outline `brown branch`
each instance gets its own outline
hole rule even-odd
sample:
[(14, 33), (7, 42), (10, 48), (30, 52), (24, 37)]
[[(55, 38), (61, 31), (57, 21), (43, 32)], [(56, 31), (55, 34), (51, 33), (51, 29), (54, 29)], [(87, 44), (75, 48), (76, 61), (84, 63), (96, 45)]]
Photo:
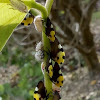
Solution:
[(93, 36), (90, 30), (90, 25), (89, 27), (91, 19), (93, 10), (95, 5), (96, 5), (97, 0), (90, 0), (90, 1), (87, 6), (84, 13), (83, 12), (82, 21), (80, 27), (80, 29), (82, 33), (84, 42), (86, 46), (90, 49), (94, 47)]
[(93, 35), (91, 31), (90, 30), (90, 23), (92, 16), (93, 10), (96, 4), (97, 0), (90, 0), (90, 1), (87, 6), (84, 12), (83, 13), (82, 20), (81, 24), (80, 29), (83, 39), (85, 47), (91, 51), (86, 55), (87, 62), (89, 67), (89, 69), (94, 69), (94, 70), (100, 67), (99, 65), (98, 67), (99, 64), (97, 63), (99, 63), (96, 52), (95, 45), (93, 39)]
[(84, 18), (85, 16), (87, 20), (88, 18), (88, 23), (90, 24), (91, 19), (93, 11), (95, 7), (98, 0), (90, 0), (86, 8), (84, 13), (83, 14)]
[(61, 6), (62, 4), (63, 9), (69, 10), (72, 15), (73, 16), (74, 16), (76, 21), (79, 22), (80, 22), (81, 16), (82, 16), (82, 12), (80, 7), (79, 0), (60, 0), (61, 2)]
[[(79, 30), (82, 36), (83, 40), (84, 41), (80, 43), (80, 41), (73, 38), (75, 38), (75, 33), (67, 26), (68, 24), (63, 22), (59, 16), (57, 16), (59, 11), (55, 10), (51, 10), (53, 11), (52, 13), (53, 19), (62, 30), (63, 30), (64, 34), (59, 33), (60, 38), (64, 38), (64, 42), (69, 45), (71, 45), (79, 50), (84, 57), (86, 62), (89, 69), (93, 71), (92, 72), (98, 69), (99, 69), (100, 66), (97, 56), (94, 43), (93, 39), (93, 35), (91, 31), (90, 30), (90, 23), (92, 16), (93, 10), (96, 4), (97, 0), (90, 0), (90, 1), (86, 7), (85, 9), (81, 10), (79, 3), (79, 0), (73, 1), (75, 0), (60, 0), (63, 8), (65, 12), (68, 11), (70, 11), (71, 14), (80, 25), (80, 30)], [(62, 17), (65, 18), (66, 14)], [(65, 35), (67, 36), (62, 36)]]
[[(64, 42), (67, 44), (76, 48), (82, 53), (84, 54), (88, 54), (90, 52), (91, 49), (87, 49), (86, 47), (80, 43), (79, 41), (76, 41), (76, 39), (74, 35), (75, 33), (72, 32), (72, 30), (69, 27), (67, 27), (67, 25), (66, 25), (62, 22), (62, 20), (60, 20), (60, 18), (57, 16), (57, 11), (56, 10), (52, 10), (52, 16), (54, 17), (51, 19), (55, 21), (57, 25), (59, 25), (60, 28), (59, 30), (61, 29), (61, 31), (60, 32), (57, 32), (57, 35), (61, 38), (63, 38), (65, 40)], [(63, 31), (63, 33), (65, 34), (63, 35), (60, 33), (61, 31)], [(66, 35), (64, 36), (64, 35)], [(56, 26), (56, 25), (55, 25)], [(78, 42), (78, 43), (77, 43)]]
[[(75, 39), (74, 41), (73, 40), (69, 40), (67, 37), (58, 32), (57, 32), (57, 36), (63, 39), (65, 44), (66, 44), (72, 47), (77, 48), (79, 50), (79, 52), (85, 54), (85, 55), (88, 54), (90, 52), (90, 50), (88, 50), (84, 45), (82, 45), (79, 42), (77, 43)], [(73, 41), (73, 42), (72, 41)]]
[(80, 7), (79, 0), (74, 1), (74, 0), (73, 1), (71, 7), (69, 9), (70, 13), (71, 11), (72, 16), (74, 16), (76, 21), (79, 22), (81, 18), (82, 14), (81, 8)]

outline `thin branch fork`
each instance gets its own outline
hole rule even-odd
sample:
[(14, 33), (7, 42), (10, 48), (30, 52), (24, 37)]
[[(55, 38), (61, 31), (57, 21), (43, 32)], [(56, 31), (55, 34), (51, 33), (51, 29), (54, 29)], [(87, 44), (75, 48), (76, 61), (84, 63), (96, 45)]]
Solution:
[(88, 49), (83, 45), (78, 42), (77, 44), (76, 39), (73, 39), (71, 40), (67, 37), (58, 32), (57, 31), (57, 36), (65, 40), (64, 43), (67, 44), (72, 47), (76, 48), (82, 53), (86, 55), (91, 52), (91, 50), (94, 48)]
[(94, 47), (93, 36), (90, 30), (90, 25), (89, 27), (91, 19), (93, 10), (95, 5), (97, 4), (95, 3), (99, 0), (90, 0), (90, 1), (87, 6), (82, 15), (82, 19), (80, 25), (81, 23), (80, 27), (81, 33), (82, 33), (84, 42), (87, 47), (87, 48), (92, 49), (90, 48)]
[(85, 13), (83, 13), (83, 16), (87, 18), (86, 19), (90, 20), (89, 21), (90, 24), (92, 14), (95, 6), (96, 6), (96, 4), (98, 0), (90, 0), (85, 10)]

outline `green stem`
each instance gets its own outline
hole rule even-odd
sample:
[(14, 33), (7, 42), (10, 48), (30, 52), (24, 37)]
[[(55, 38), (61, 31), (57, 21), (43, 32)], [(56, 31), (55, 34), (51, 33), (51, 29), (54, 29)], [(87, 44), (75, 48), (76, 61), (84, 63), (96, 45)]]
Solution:
[(52, 93), (53, 95), (52, 88), (52, 84), (51, 80), (50, 80), (48, 75), (46, 71), (44, 71), (44, 76), (46, 89), (47, 91), (47, 95), (49, 95), (49, 96), (48, 100), (52, 100), (53, 96)]
[(34, 17), (35, 16), (36, 16), (40, 14), (36, 9), (32, 8), (31, 7), (30, 11)]
[(34, 1), (25, 1), (23, 0), (24, 4), (30, 7), (30, 8), (34, 8), (40, 11), (42, 15), (42, 16), (44, 19), (47, 18), (47, 12), (45, 8), (45, 7), (38, 3)]
[(53, 1), (55, 0), (46, 0), (46, 2), (45, 7), (48, 13), (48, 17), (49, 16), (51, 9), (51, 8), (53, 4)]
[[(53, 0), (47, 0), (45, 6), (45, 7), (40, 4), (35, 2), (36, 1), (24, 1), (24, 3), (28, 6), (32, 8), (34, 8), (40, 11), (42, 15), (42, 17), (44, 20), (44, 22), (49, 15), (53, 2)], [(47, 94), (51, 96), (47, 99), (49, 100), (52, 100), (53, 98), (52, 84), (52, 82), (51, 82), (49, 77), (46, 71), (44, 71), (44, 75), (45, 85), (47, 90)], [(50, 42), (45, 33), (45, 26), (43, 26), (42, 36), (44, 47), (44, 51), (48, 52), (49, 49), (50, 51)], [(48, 61), (48, 56), (46, 52), (45, 55), (44, 60), (46, 66), (47, 59)]]
[[(44, 73), (44, 77), (45, 85), (47, 92), (47, 93), (50, 97), (49, 96), (48, 100), (52, 100), (53, 95), (51, 94), (53, 94), (52, 91), (52, 83), (45, 69)], [(43, 27), (42, 37), (44, 46), (44, 51), (49, 52), (48, 49), (50, 50), (50, 44), (49, 40), (46, 35), (45, 32), (45, 27)], [(45, 55), (44, 60), (46, 66), (47, 59), (48, 61), (48, 56), (46, 52)]]
[[(46, 71), (44, 71), (44, 76), (45, 84), (47, 92), (48, 95), (49, 93), (50, 97), (49, 96), (48, 100), (52, 100), (53, 98), (52, 84), (52, 83)], [(43, 27), (42, 37), (44, 45), (44, 50), (48, 52), (47, 48), (50, 50), (51, 49), (50, 44), (50, 42), (45, 33), (45, 27)], [(48, 15), (47, 18), (48, 17), (53, 3), (53, 0), (47, 0), (45, 6), (46, 10), (47, 10)], [(46, 53), (45, 55), (44, 62), (46, 63), (48, 59), (48, 55)], [(44, 17), (45, 18), (46, 18), (46, 16)], [(44, 19), (44, 20), (45, 20), (46, 19)]]

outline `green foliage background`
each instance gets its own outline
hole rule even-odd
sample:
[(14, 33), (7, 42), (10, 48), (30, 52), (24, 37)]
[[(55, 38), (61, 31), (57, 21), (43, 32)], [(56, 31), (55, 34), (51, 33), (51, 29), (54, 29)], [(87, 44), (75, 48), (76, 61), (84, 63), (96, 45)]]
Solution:
[[(28, 53), (25, 54), (25, 52), (23, 52), (23, 48), (21, 47), (15, 47), (17, 46), (11, 48), (12, 57), (11, 64), (11, 65), (15, 65), (17, 67), (18, 65), (19, 72), (18, 70), (19, 77), (17, 85), (16, 84), (13, 88), (10, 83), (1, 84), (0, 87), (0, 97), (4, 98), (2, 99), (5, 100), (11, 100), (12, 97), (16, 98), (21, 97), (24, 99), (22, 100), (33, 100), (33, 95), (34, 89), (39, 80), (42, 80), (43, 78), (42, 71), (41, 73), (40, 67), (40, 63), (39, 63), (36, 61), (35, 60), (34, 55), (33, 57), (34, 51), (32, 51)], [(0, 66), (6, 67), (9, 58), (10, 58), (11, 54), (9, 54), (9, 51), (6, 45), (2, 52), (2, 54), (0, 54)]]

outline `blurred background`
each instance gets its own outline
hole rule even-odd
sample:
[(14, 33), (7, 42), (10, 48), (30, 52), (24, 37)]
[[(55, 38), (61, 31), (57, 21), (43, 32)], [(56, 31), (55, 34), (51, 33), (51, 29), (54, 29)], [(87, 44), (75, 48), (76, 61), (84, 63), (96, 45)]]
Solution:
[[(12, 35), (8, 41), (6, 45), (0, 54), (0, 100), (33, 100), (33, 95), (35, 86), (36, 86), (39, 81), (39, 80), (43, 80), (43, 75), (40, 66), (41, 66), (41, 62), (36, 61), (35, 56), (34, 58), (36, 44), (42, 40), (42, 34), (37, 32), (34, 27), (34, 24), (31, 25), (27, 27), (20, 25), (15, 29)], [(71, 7), (75, 2), (74, 0), (54, 0), (54, 3), (51, 11), (50, 18), (53, 24), (56, 31), (56, 35), (59, 41), (62, 45), (66, 53), (66, 57), (65, 62), (62, 66), (62, 71), (64, 75), (65, 79), (64, 85), (61, 92), (62, 100), (100, 100), (100, 79), (97, 83), (98, 76), (96, 79), (89, 80), (88, 72), (85, 61), (83, 57), (79, 51), (73, 46), (74, 39), (71, 41), (67, 41), (65, 35), (64, 37), (65, 34), (70, 36), (71, 37), (70, 33), (69, 28), (73, 31), (77, 30), (78, 25), (77, 24), (73, 16), (68, 9), (68, 7), (72, 8)], [(99, 59), (100, 61), (100, 0), (98, 0), (98, 1), (95, 6), (93, 11), (91, 23), (90, 24), (90, 28), (93, 34), (96, 50)], [(79, 0), (79, 4), (82, 10), (89, 2), (89, 0)], [(81, 41), (81, 37), (80, 32), (74, 32), (75, 37)], [(38, 2), (44, 5), (45, 4), (45, 0), (35, 0)], [(64, 5), (64, 1), (70, 4), (68, 5)], [(74, 45), (77, 44), (77, 40), (76, 42)]]

